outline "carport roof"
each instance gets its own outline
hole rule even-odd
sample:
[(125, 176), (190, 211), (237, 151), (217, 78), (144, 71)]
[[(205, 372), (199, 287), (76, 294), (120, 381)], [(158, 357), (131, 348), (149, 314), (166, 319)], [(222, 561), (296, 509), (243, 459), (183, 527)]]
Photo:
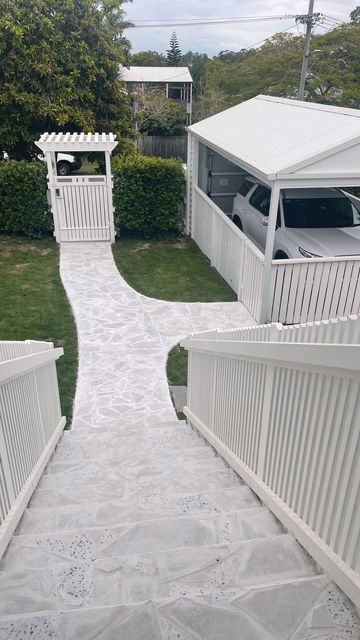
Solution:
[(360, 110), (350, 109), (275, 97), (260, 95), (189, 127), (189, 131), (194, 134), (204, 143), (233, 162), (267, 181), (296, 179), (302, 182), (308, 179), (327, 179), (360, 178)]

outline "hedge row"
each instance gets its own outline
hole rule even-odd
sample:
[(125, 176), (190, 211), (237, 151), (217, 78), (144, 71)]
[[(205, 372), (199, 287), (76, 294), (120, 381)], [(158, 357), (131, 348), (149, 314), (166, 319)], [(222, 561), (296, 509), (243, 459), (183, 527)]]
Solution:
[(129, 157), (119, 156), (113, 159), (113, 171), (114, 183), (113, 198), (115, 210), (115, 225), (117, 229), (124, 229), (134, 231), (144, 236), (151, 236), (175, 228), (181, 220), (180, 202), (184, 192), (184, 175), (180, 161), (149, 157), (138, 155)]
[[(145, 236), (149, 236), (173, 229), (180, 221), (180, 204), (184, 191), (184, 176), (180, 161), (146, 157), (140, 155), (116, 156), (112, 165), (114, 180), (113, 196), (115, 211), (115, 225), (117, 229), (134, 231)], [(0, 232), (37, 237), (42, 234), (52, 232), (53, 226), (52, 216), (48, 205), (46, 193), (46, 164), (39, 161), (30, 162), (9, 160), (0, 162)]]
[(46, 176), (47, 172), (45, 163), (38, 161), (31, 162), (10, 160), (0, 161), (0, 232), (12, 234), (19, 234), (37, 238), (42, 234), (51, 232), (53, 227), (52, 216), (48, 205), (46, 192), (47, 186)]

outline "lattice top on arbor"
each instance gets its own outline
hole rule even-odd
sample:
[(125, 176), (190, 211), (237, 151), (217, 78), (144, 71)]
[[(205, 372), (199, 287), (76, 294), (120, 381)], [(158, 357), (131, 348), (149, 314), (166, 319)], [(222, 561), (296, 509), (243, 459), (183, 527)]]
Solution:
[(35, 144), (44, 152), (66, 152), (70, 153), (75, 152), (111, 152), (118, 143), (114, 134), (77, 132), (73, 133), (59, 133), (53, 132), (51, 133), (45, 132)]

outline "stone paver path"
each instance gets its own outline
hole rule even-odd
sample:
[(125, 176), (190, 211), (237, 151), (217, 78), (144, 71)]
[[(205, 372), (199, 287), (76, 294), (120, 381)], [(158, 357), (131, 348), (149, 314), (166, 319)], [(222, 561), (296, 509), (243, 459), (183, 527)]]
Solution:
[(252, 492), (197, 433), (176, 418), (166, 381), (165, 364), (168, 349), (191, 332), (252, 324), (251, 318), (241, 303), (199, 304), (176, 304), (149, 299), (133, 291), (121, 277), (114, 266), (110, 245), (85, 243), (61, 246), (61, 275), (75, 313), (79, 336), (80, 360), (73, 429), (64, 433), (0, 564), (0, 640), (321, 640), (359, 640), (359, 621), (353, 608), (327, 576), (322, 574), (294, 540)]
[(132, 289), (120, 275), (114, 263), (110, 246), (99, 243), (61, 245), (61, 276), (75, 314), (78, 331), (80, 358), (78, 384), (75, 403), (74, 426), (87, 425), (115, 426), (126, 421), (148, 423), (153, 421), (154, 414), (160, 420), (173, 420), (176, 416), (170, 397), (165, 371), (168, 350), (183, 338), (192, 333), (209, 329), (248, 326), (256, 323), (241, 303), (182, 303), (166, 302), (145, 297)]

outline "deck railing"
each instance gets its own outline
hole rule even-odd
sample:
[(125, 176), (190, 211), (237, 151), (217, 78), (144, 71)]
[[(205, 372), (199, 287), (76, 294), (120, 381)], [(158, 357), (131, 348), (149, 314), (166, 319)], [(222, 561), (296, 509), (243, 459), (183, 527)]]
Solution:
[(62, 348), (54, 348), (52, 343), (31, 341), (19, 342), (0, 341), (0, 558), (4, 552), (49, 458), (52, 453), (64, 427), (66, 421), (61, 412), (56, 367), (56, 360), (64, 353)]
[(287, 260), (276, 260), (272, 262), (271, 284), (266, 300), (262, 300), (262, 286), (264, 263), (264, 256), (257, 248), (204, 193), (198, 186), (193, 187), (191, 234), (194, 240), (213, 265), (237, 294), (238, 298), (258, 322), (264, 316), (267, 322), (281, 322), (287, 324), (300, 323), (360, 313), (360, 256)]
[(278, 324), (223, 332), (210, 332), (192, 336), (181, 344), (189, 351), (188, 398), (184, 412), (188, 419), (243, 478), (324, 569), (356, 604), (360, 606), (360, 547), (359, 524), (360, 490), (360, 318), (329, 322), (317, 322), (307, 326), (285, 328)]

